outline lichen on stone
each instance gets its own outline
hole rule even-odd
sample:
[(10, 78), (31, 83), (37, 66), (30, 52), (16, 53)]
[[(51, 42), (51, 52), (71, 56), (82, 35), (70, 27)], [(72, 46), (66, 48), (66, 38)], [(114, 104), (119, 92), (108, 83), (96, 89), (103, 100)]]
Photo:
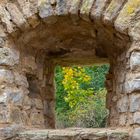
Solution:
[(43, 7), (48, 1), (49, 0), (39, 0), (38, 3), (39, 7)]
[(136, 15), (136, 11), (140, 8), (140, 0), (129, 0), (125, 5), (121, 11), (116, 21), (115, 20), (115, 25), (118, 30), (118, 27), (120, 31), (125, 31), (131, 26), (131, 22), (132, 18)]
[(126, 17), (131, 16), (131, 14), (134, 14), (138, 7), (139, 9), (140, 5), (140, 0), (129, 0), (126, 4), (123, 10), (122, 11), (122, 15), (123, 17), (128, 16)]
[[(83, 3), (81, 8), (81, 11), (82, 13), (88, 13), (91, 7), (91, 4), (93, 0), (90, 0), (90, 1), (83, 1)], [(91, 1), (91, 2), (90, 2)]]
[(126, 13), (129, 14), (133, 14), (135, 11), (140, 5), (140, 0), (131, 0), (130, 2), (126, 7)]

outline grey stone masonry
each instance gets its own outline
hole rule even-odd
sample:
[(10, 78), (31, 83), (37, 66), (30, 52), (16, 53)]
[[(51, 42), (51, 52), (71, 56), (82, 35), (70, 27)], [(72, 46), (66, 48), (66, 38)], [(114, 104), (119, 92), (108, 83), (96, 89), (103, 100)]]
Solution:
[[(140, 25), (140, 11), (140, 0), (11, 0), (1, 0), (0, 3), (0, 128), (9, 127), (8, 132), (12, 129), (15, 130), (21, 126), (24, 128), (55, 128), (55, 91), (54, 74), (55, 66), (58, 65), (63, 66), (103, 64), (110, 64), (110, 70), (106, 77), (106, 86), (107, 92), (106, 105), (109, 111), (108, 122), (107, 127), (126, 127), (132, 130), (136, 127), (134, 135), (137, 139), (139, 136), (140, 118), (139, 114), (140, 110)], [(105, 135), (105, 139), (112, 139)], [(16, 128), (12, 127), (11, 126), (16, 125)]]

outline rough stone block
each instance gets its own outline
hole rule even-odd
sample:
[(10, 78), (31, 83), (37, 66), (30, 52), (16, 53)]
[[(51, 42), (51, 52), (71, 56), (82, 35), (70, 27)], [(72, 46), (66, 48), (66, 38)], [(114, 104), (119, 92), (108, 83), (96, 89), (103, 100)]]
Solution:
[(1, 36), (0, 39), (0, 47), (3, 47), (5, 44), (5, 42), (3, 38)]
[(12, 72), (9, 70), (4, 69), (0, 69), (0, 84), (4, 84), (7, 83), (8, 84), (9, 83), (10, 84), (14, 82), (14, 77), (13, 72)]
[(26, 96), (28, 94), (28, 90), (23, 88), (11, 87), (6, 87), (5, 89), (1, 90), (0, 103), (10, 103), (16, 106), (22, 106), (23, 100), (25, 95)]
[(68, 14), (67, 1), (68, 0), (57, 0), (56, 2), (53, 0), (51, 4), (53, 6), (55, 6), (56, 3), (56, 11), (55, 9), (56, 15), (64, 15)]
[(34, 28), (36, 28), (40, 23), (40, 21), (36, 15), (32, 16), (32, 17), (28, 19), (28, 23)]
[(99, 1), (95, 1), (95, 3), (92, 9), (91, 13), (91, 17), (94, 19), (100, 19), (102, 15), (103, 10), (104, 12), (104, 7), (105, 7), (108, 1), (106, 0), (97, 0)]
[(74, 15), (78, 15), (78, 13), (80, 2), (79, 0), (71, 0), (70, 5), (69, 13), (73, 14)]
[(0, 139), (3, 140), (8, 139), (12, 139), (17, 133), (18, 132), (22, 130), (23, 129), (21, 125), (17, 124), (15, 124), (13, 125), (1, 128), (0, 129)]
[(26, 76), (23, 75), (17, 72), (14, 72), (15, 78), (15, 83), (20, 86), (22, 86), (26, 88), (30, 87), (29, 86)]
[(22, 68), (26, 70), (24, 71), (30, 72), (34, 72), (37, 68), (37, 66), (35, 62), (35, 58), (32, 56), (27, 56), (23, 58), (23, 63), (21, 64), (25, 67)]
[(118, 131), (119, 130), (103, 129), (92, 129), (74, 128), (67, 128), (69, 129), (47, 130), (31, 130), (22, 132), (18, 134), (16, 138), (20, 139), (21, 140), (29, 139), (36, 140), (69, 140), (127, 140), (129, 139), (129, 135), (127, 131), (122, 130)]
[(32, 104), (35, 108), (39, 109), (43, 109), (43, 103), (41, 99), (33, 98), (32, 100)]
[(134, 40), (138, 41), (140, 37), (140, 21), (138, 21), (135, 25), (129, 32), (129, 34), (133, 39)]
[(24, 16), (29, 17), (32, 15), (30, 8), (30, 2), (26, 0), (17, 0), (19, 5), (20, 5), (20, 9), (21, 8), (24, 15)]
[(128, 96), (125, 96), (123, 97), (119, 100), (117, 104), (118, 110), (119, 112), (124, 113), (122, 112), (127, 112), (128, 110), (129, 105)]
[(19, 27), (22, 27), (20, 26), (26, 22), (26, 21), (23, 15), (19, 10), (15, 4), (11, 3), (7, 3), (7, 5), (6, 6), (11, 16), (12, 21)]
[(119, 125), (121, 126), (125, 126), (127, 122), (127, 118), (126, 114), (121, 114), (119, 117)]
[(0, 65), (5, 65), (12, 66), (19, 63), (19, 52), (13, 49), (9, 48), (0, 48)]
[(134, 112), (133, 121), (135, 124), (140, 124), (140, 112), (136, 112), (135, 114)]
[(7, 98), (6, 94), (2, 94), (1, 96), (0, 94), (0, 103), (6, 103), (7, 102)]
[(133, 52), (131, 55), (130, 60), (130, 64), (131, 70), (140, 70), (140, 52)]
[(136, 94), (130, 96), (130, 112), (135, 112), (140, 110), (140, 94), (134, 95)]
[(140, 128), (136, 128), (134, 131), (132, 136), (132, 140), (140, 140)]
[[(35, 0), (31, 0), (29, 1), (30, 3), (30, 10), (32, 14), (33, 15), (39, 11), (39, 2), (41, 1)], [(19, 0), (21, 1), (23, 0)], [(44, 1), (45, 0), (43, 0), (43, 1)], [(27, 2), (27, 1), (26, 0), (26, 2)]]
[(89, 14), (91, 9), (94, 2), (94, 0), (90, 0), (86, 1), (88, 0), (83, 0), (82, 5), (80, 10), (80, 14), (81, 16), (84, 20), (89, 21), (90, 19), (89, 18)]
[(118, 17), (117, 18), (115, 22), (115, 25), (116, 29), (122, 32), (124, 32), (134, 23), (130, 21), (132, 21), (132, 19), (133, 21), (136, 15), (138, 10), (139, 10), (140, 4), (140, 0), (132, 1), (134, 0), (128, 0), (128, 1), (120, 12)]
[(106, 10), (104, 14), (104, 21), (108, 23), (109, 22), (113, 22), (113, 20), (118, 14), (118, 12), (122, 6), (124, 4), (125, 0), (118, 1), (114, 0), (112, 0), (110, 4)]
[(5, 124), (10, 122), (10, 116), (9, 111), (10, 111), (8, 106), (2, 103), (0, 105), (0, 123), (4, 124), (5, 122)]
[(131, 93), (137, 91), (139, 91), (140, 89), (140, 78), (139, 77), (135, 77), (137, 78), (134, 78), (130, 80), (126, 81), (127, 82), (123, 85), (125, 86), (124, 91), (126, 93)]
[(37, 126), (44, 126), (44, 118), (43, 111), (39, 110), (33, 109), (31, 112), (30, 116), (31, 122), (32, 125)]
[(0, 26), (0, 37), (4, 38), (5, 36), (6, 38), (6, 35), (4, 27), (1, 25)]
[(28, 110), (31, 109), (32, 105), (31, 98), (28, 97), (30, 96), (24, 96), (23, 102), (23, 106), (24, 110)]
[(50, 16), (53, 15), (53, 8), (52, 8), (50, 3), (48, 1), (44, 1), (40, 4), (39, 15), (41, 18), (45, 18)]
[(21, 124), (28, 125), (28, 123), (29, 119), (27, 114), (25, 113), (27, 112), (22, 111), (18, 108), (17, 107), (13, 107), (10, 112), (10, 120), (12, 123)]
[(13, 32), (14, 29), (13, 28), (14, 26), (10, 20), (11, 20), (11, 17), (9, 13), (5, 8), (5, 7), (0, 5), (0, 16), (2, 23), (4, 23), (6, 26), (6, 28), (9, 33)]

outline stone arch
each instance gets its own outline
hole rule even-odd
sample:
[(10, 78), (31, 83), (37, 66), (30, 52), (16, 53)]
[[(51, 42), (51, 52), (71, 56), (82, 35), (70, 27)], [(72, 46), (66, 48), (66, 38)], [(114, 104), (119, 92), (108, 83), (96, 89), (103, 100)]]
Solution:
[[(140, 1), (126, 0), (119, 1), (113, 0), (47, 0), (38, 1), (34, 0), (27, 1), (27, 0), (4, 0), (0, 2), (0, 55), (0, 74), (1, 82), (0, 107), (2, 111), (0, 114), (0, 123), (5, 125), (15, 123), (30, 127), (44, 127), (44, 120), (48, 128), (54, 128), (55, 126), (54, 122), (55, 118), (54, 113), (54, 84), (53, 82), (54, 68), (56, 64), (66, 65), (75, 64), (105, 63), (109, 62), (111, 66), (109, 74), (107, 76), (106, 85), (108, 90), (107, 103), (107, 107), (110, 111), (109, 126), (136, 126), (140, 124), (139, 119), (140, 97), (138, 93), (140, 88), (139, 75), (139, 61), (140, 55), (139, 44), (139, 23), (139, 11)], [(37, 118), (40, 122), (36, 121)], [(34, 88), (36, 89), (34, 93)]]

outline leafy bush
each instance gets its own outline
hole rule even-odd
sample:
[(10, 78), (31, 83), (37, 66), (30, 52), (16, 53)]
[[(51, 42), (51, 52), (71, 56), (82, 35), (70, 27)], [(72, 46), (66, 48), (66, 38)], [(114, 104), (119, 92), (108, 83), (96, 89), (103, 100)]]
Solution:
[(56, 70), (56, 74), (57, 94), (57, 104), (56, 108), (57, 118), (57, 123), (59, 128), (68, 127), (104, 127), (106, 123), (106, 118), (108, 114), (107, 110), (105, 107), (106, 91), (104, 87), (105, 74), (107, 73), (109, 66), (105, 65), (100, 67), (99, 66), (87, 67), (67, 67), (63, 68), (59, 67)]

